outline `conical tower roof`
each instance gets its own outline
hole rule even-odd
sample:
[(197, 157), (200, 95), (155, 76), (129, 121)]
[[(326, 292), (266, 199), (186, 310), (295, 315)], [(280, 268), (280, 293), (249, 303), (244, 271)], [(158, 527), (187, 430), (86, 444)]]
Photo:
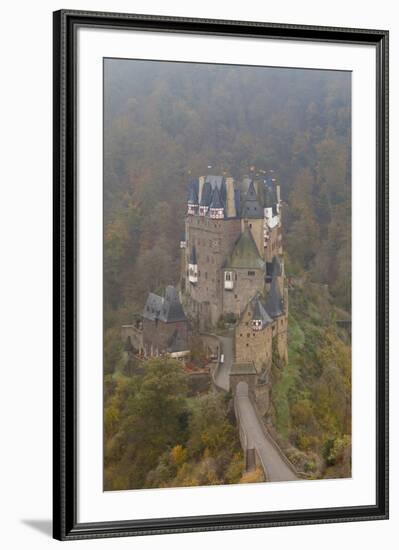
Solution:
[(265, 307), (269, 315), (274, 318), (284, 314), (284, 303), (281, 295), (277, 277), (273, 276), (270, 289), (266, 299)]
[(241, 218), (254, 219), (258, 219), (263, 218), (263, 208), (258, 200), (254, 185), (253, 180), (251, 180), (249, 185), (248, 190), (245, 196), (241, 213)]
[(259, 295), (257, 295), (254, 299), (253, 316), (251, 317), (255, 320), (260, 320), (262, 321), (262, 325), (263, 327), (267, 325), (268, 324), (272, 323), (272, 319), (267, 312), (263, 304), (262, 303)]

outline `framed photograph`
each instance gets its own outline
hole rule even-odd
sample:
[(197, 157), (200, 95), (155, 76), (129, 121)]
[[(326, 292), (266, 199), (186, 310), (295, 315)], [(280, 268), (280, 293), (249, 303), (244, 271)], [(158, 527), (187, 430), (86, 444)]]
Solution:
[(54, 537), (62, 540), (379, 519), (388, 518), (388, 31), (61, 10), (54, 13)]

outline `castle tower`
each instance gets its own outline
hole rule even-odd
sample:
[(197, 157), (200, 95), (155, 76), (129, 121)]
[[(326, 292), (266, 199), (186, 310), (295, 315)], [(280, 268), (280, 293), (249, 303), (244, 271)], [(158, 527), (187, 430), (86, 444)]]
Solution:
[(276, 182), (274, 178), (269, 177), (263, 180), (263, 188), (264, 224), (264, 254), (266, 262), (271, 262), (274, 256), (278, 255), (282, 258), (282, 253), (281, 214), (280, 187)]
[(188, 275), (189, 283), (193, 284), (197, 284), (198, 282), (198, 265), (197, 261), (196, 248), (194, 244), (192, 247), (188, 265), (188, 271), (189, 271)]
[[(237, 208), (235, 189), (233, 179), (220, 176), (209, 175), (200, 177), (192, 187), (189, 197), (191, 201), (188, 205), (185, 228), (186, 240), (186, 249), (184, 271), (182, 278), (187, 276), (189, 283), (185, 287), (185, 294), (182, 298), (187, 312), (192, 320), (198, 320), (202, 328), (210, 328), (216, 325), (223, 311), (222, 306), (223, 273), (222, 267), (226, 257), (230, 252), (240, 233), (240, 219), (236, 216)], [(198, 199), (198, 211), (191, 207), (196, 198), (194, 191), (198, 188), (199, 192)]]
[(275, 339), (279, 356), (282, 361), (286, 363), (288, 359), (287, 342), (288, 317), (287, 304), (285, 304), (280, 288), (277, 276), (273, 276), (270, 288), (266, 298), (265, 307), (268, 313), (273, 319), (273, 336)]

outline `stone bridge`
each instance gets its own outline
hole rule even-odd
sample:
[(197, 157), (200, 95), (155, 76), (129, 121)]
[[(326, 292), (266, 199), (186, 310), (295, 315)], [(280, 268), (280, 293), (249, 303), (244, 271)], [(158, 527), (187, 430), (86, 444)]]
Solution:
[(241, 444), (245, 455), (245, 466), (248, 471), (258, 465), (262, 467), (266, 480), (271, 482), (276, 481), (292, 481), (300, 479), (294, 468), (268, 432), (257, 409), (255, 399), (255, 387), (257, 379), (255, 367), (251, 364), (233, 365), (233, 340), (230, 336), (218, 337), (221, 351), (224, 357), (224, 362), (219, 364), (213, 375), (213, 383), (219, 390), (232, 391), (234, 400), (234, 406)]

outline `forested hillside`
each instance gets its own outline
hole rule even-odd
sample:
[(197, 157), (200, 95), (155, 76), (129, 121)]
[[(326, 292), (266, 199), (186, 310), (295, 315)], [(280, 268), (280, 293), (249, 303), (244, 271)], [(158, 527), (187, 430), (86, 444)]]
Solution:
[(105, 381), (105, 489), (118, 489), (259, 481), (259, 475), (242, 476), (243, 458), (228, 396), (190, 395), (179, 366), (171, 360), (166, 367), (162, 359), (143, 362), (141, 375), (123, 369), (120, 327), (142, 312), (147, 293), (178, 282), (180, 265), (179, 242), (183, 232), (188, 180), (209, 172), (241, 178), (251, 167), (273, 171), (281, 186), (285, 269), (289, 285), (288, 365), (284, 368), (275, 361), (272, 372), (272, 405), (268, 415), (269, 428), (298, 469), (313, 478), (350, 476), (351, 414), (351, 363), (350, 324), (351, 266), (350, 73), (326, 71), (112, 60), (104, 61), (104, 351)]
[(177, 281), (179, 268), (179, 242), (183, 229), (188, 179), (207, 172), (210, 165), (213, 173), (226, 173), (239, 177), (246, 173), (251, 165), (267, 170), (273, 169), (282, 187), (284, 243), (288, 275), (311, 271), (312, 280), (328, 284), (336, 303), (349, 311), (350, 302), (350, 73), (327, 71), (110, 60), (105, 60), (104, 192), (105, 208), (105, 252), (104, 289), (106, 326), (112, 326), (117, 319), (121, 321), (132, 313), (141, 311), (146, 292)]

